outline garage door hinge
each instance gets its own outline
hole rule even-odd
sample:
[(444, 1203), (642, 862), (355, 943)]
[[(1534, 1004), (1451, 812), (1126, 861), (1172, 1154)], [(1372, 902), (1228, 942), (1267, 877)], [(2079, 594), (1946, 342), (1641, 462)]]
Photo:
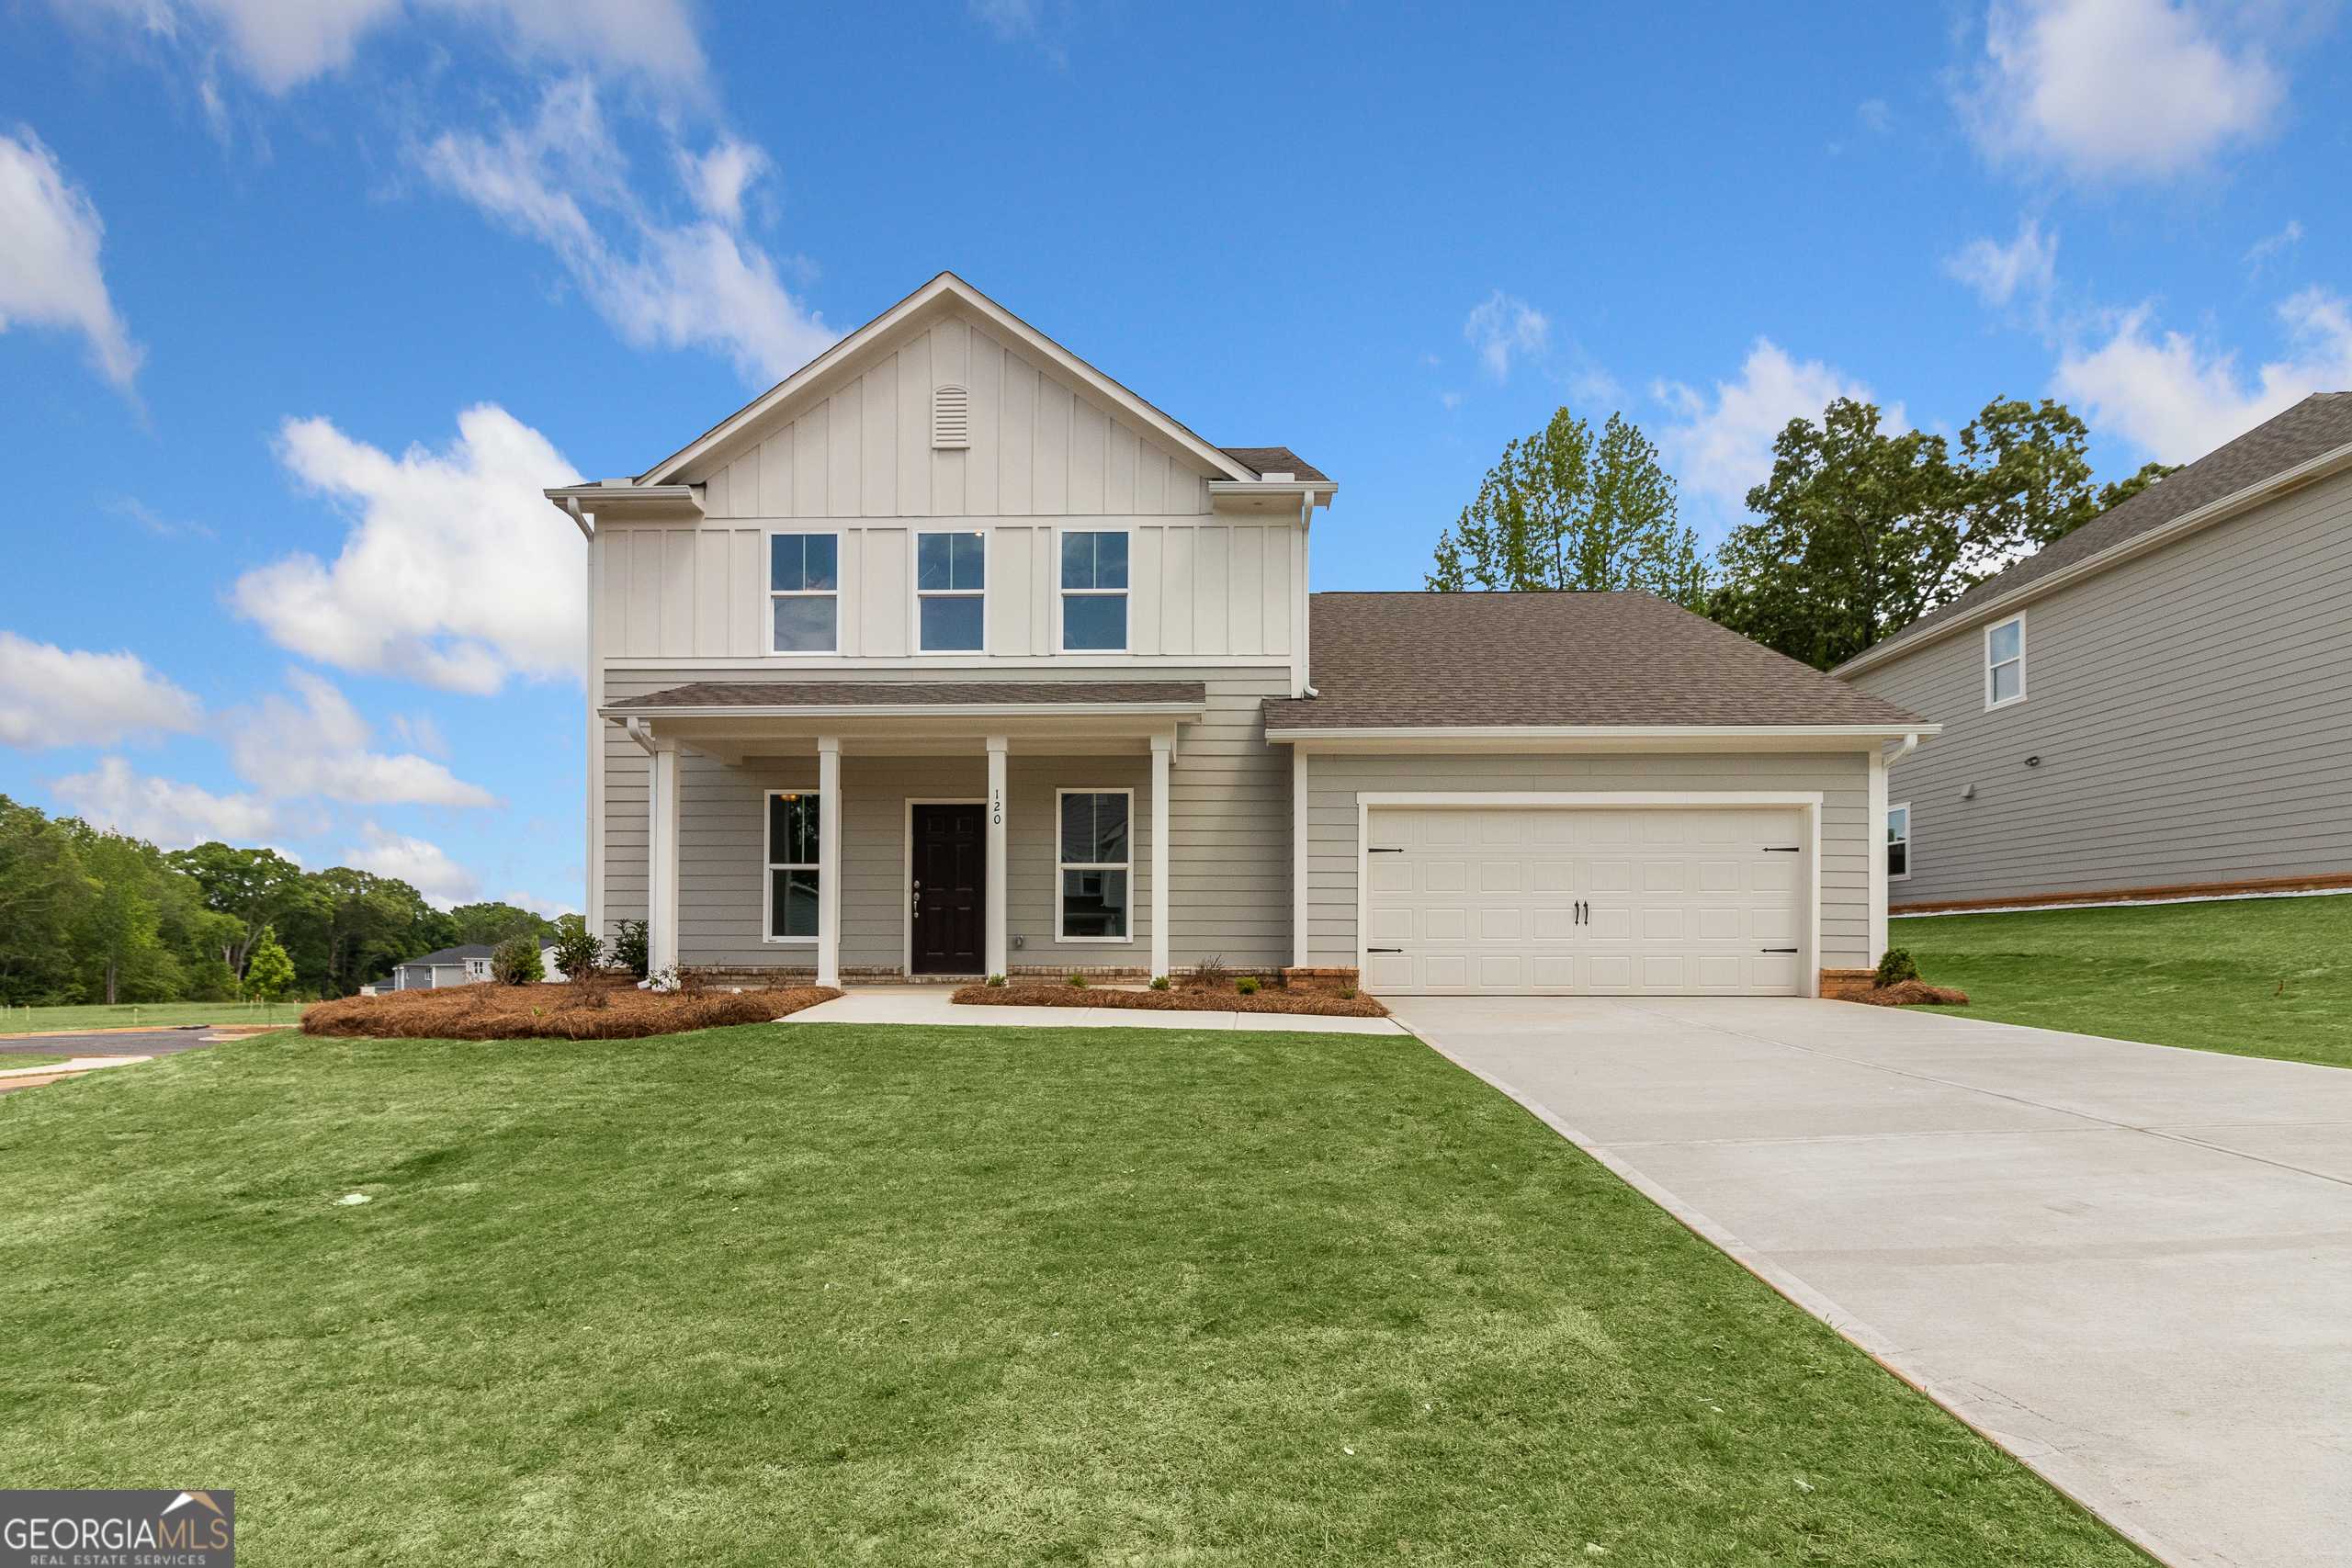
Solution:
[(1398, 853), (1405, 852), (1403, 848), (1367, 847), (1367, 853)]
[(1762, 852), (1801, 852), (1803, 846), (1765, 846)]
[(1365, 950), (1367, 953), (1386, 953), (1402, 954), (1405, 950), (1395, 948), (1370, 947)]
[(1766, 953), (1788, 953), (1792, 954), (1798, 953), (1801, 949), (1791, 947), (1792, 948), (1779, 948), (1760, 950)]

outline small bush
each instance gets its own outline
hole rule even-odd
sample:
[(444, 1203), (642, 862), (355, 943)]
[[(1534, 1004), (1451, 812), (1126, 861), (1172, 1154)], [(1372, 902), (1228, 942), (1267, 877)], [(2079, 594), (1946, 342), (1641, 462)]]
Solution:
[(649, 936), (645, 920), (624, 920), (615, 921), (616, 933), (611, 946), (610, 957), (614, 964), (640, 979), (646, 977), (650, 963)]
[(1890, 949), (1885, 953), (1875, 970), (1874, 986), (1883, 988), (1907, 981), (1918, 981), (1921, 977), (1915, 961), (1906, 949)]
[(1170, 987), (1170, 980), (1168, 976), (1162, 975), (1154, 977), (1150, 983), (1152, 990), (1160, 991), (1168, 991)]
[(558, 919), (556, 943), (551, 951), (555, 966), (573, 982), (591, 980), (605, 959), (605, 943), (588, 928), (584, 916), (573, 914)]
[(987, 976), (985, 982), (988, 987), (1001, 988), (1006, 986), (1007, 982), (1005, 975), (1001, 974), (994, 974)]
[(1069, 987), (1076, 988), (1086, 988), (1090, 983), (1087, 976), (1081, 973), (1073, 972), (1069, 975), (1066, 982)]
[(1232, 973), (1226, 965), (1222, 955), (1216, 955), (1196, 965), (1188, 982), (1192, 987), (1209, 989), (1220, 989), (1232, 979)]
[(1236, 983), (1236, 988), (1238, 993), (1244, 995), (1252, 995), (1261, 989), (1261, 981), (1254, 976), (1243, 976)]
[(1354, 999), (1359, 994), (1358, 987), (1351, 986), (1342, 986), (1337, 994), (1343, 999)]
[(527, 935), (518, 935), (504, 942), (494, 950), (491, 962), (492, 977), (499, 983), (509, 987), (541, 983), (545, 976), (537, 939)]

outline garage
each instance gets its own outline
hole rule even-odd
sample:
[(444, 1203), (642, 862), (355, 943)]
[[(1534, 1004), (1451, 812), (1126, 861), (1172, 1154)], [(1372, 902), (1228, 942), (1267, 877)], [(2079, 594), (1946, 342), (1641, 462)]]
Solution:
[(1799, 806), (1603, 807), (1444, 805), (1370, 807), (1363, 818), (1364, 984), (1379, 994), (1804, 995), (1814, 858), (1809, 813)]

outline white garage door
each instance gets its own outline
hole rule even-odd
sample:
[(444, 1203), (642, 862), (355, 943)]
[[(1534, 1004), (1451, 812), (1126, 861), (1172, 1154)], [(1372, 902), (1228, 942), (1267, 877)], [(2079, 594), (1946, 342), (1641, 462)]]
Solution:
[(1377, 994), (1800, 994), (1801, 931), (1806, 876), (1801, 811), (1794, 809), (1388, 808), (1369, 812), (1365, 984)]

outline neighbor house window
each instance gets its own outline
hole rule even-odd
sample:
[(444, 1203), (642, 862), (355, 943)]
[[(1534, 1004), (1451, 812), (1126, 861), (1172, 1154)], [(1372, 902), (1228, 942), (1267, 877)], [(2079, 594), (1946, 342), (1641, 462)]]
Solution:
[(812, 792), (770, 792), (767, 796), (768, 817), (766, 837), (766, 939), (772, 941), (815, 939), (819, 934), (819, 900), (820, 795)]
[(1127, 646), (1128, 536), (1123, 532), (1067, 532), (1062, 535), (1061, 573), (1064, 649), (1125, 649)]
[(917, 577), (921, 648), (927, 651), (981, 651), (984, 638), (985, 536), (978, 533), (922, 533), (917, 536)]
[(831, 534), (777, 534), (771, 536), (772, 649), (777, 653), (831, 652), (838, 649), (838, 536)]
[(1901, 879), (1909, 876), (1909, 852), (1911, 834), (1910, 807), (1906, 803), (1891, 807), (1887, 812), (1886, 833), (1886, 874), (1890, 879)]
[(1059, 936), (1068, 941), (1130, 941), (1129, 923), (1131, 791), (1066, 791), (1059, 793), (1059, 872), (1061, 882)]
[(1985, 636), (1985, 705), (1989, 708), (2022, 699), (2025, 694), (2025, 620), (2021, 615), (1989, 627)]

